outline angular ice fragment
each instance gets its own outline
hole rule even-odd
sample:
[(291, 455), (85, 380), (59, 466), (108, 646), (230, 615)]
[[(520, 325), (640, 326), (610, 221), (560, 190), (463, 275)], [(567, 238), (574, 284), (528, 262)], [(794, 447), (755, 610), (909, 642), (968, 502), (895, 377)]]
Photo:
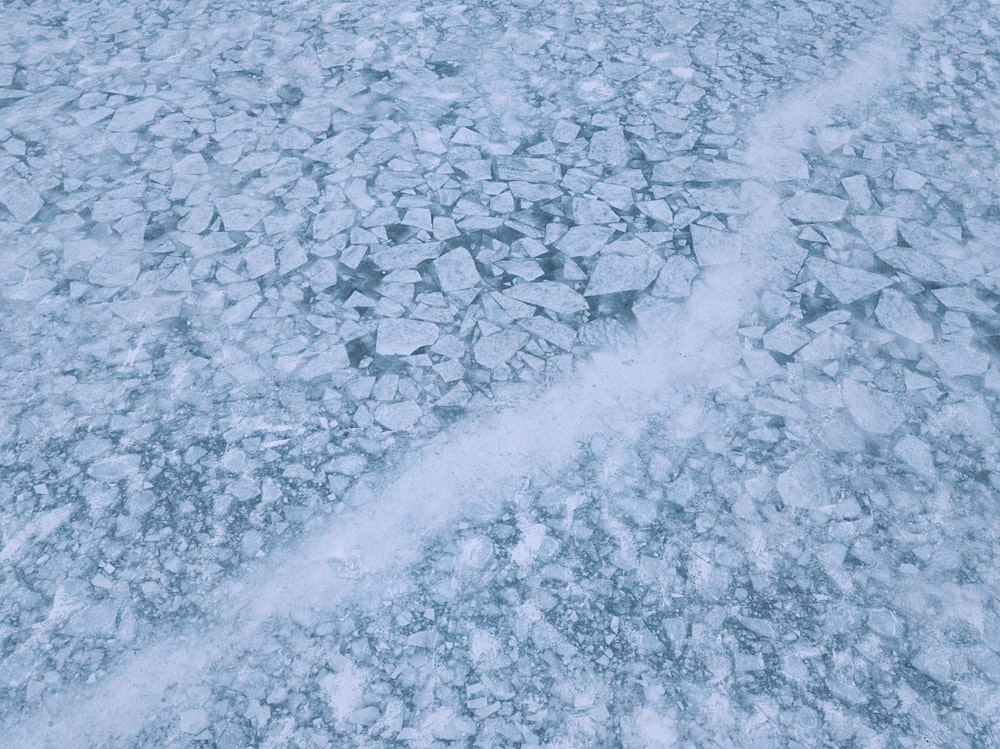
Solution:
[(541, 282), (523, 283), (517, 284), (506, 290), (503, 293), (517, 300), (545, 308), (561, 314), (569, 315), (589, 308), (587, 301), (579, 294), (563, 284), (551, 281), (539, 281)]
[(335, 165), (344, 159), (359, 146), (366, 141), (368, 136), (364, 132), (357, 130), (348, 130), (321, 141), (307, 150), (304, 154), (306, 158)]
[(929, 355), (947, 377), (971, 376), (981, 376), (985, 374), (989, 365), (990, 357), (985, 353), (957, 343), (942, 343), (929, 345), (926, 350)]
[(807, 261), (807, 266), (816, 278), (843, 304), (850, 304), (866, 297), (888, 286), (892, 283), (891, 279), (870, 272), (833, 263), (821, 258), (812, 258)]
[(893, 180), (893, 187), (895, 190), (916, 191), (921, 189), (927, 182), (926, 178), (915, 172), (904, 168), (896, 169)]
[(325, 211), (316, 216), (313, 221), (312, 234), (314, 239), (318, 241), (327, 240), (353, 226), (356, 219), (356, 213), (354, 209), (347, 208)]
[(763, 343), (770, 350), (789, 356), (809, 342), (810, 336), (803, 331), (793, 321), (784, 321), (775, 327), (763, 336)]
[(258, 278), (274, 271), (276, 267), (274, 249), (268, 244), (257, 244), (244, 252), (244, 260), (246, 264), (247, 272), (250, 278)]
[(246, 231), (254, 227), (273, 207), (271, 203), (240, 195), (235, 195), (216, 199), (215, 205), (225, 225), (226, 231)]
[(865, 211), (869, 210), (873, 205), (872, 197), (866, 176), (862, 174), (856, 174), (842, 179), (841, 182), (849, 197), (860, 210)]
[(875, 310), (875, 316), (879, 323), (892, 332), (917, 343), (924, 343), (933, 339), (934, 335), (933, 327), (921, 317), (914, 304), (902, 293), (894, 289), (886, 289), (881, 293), (880, 298)]
[(497, 158), (497, 166), (499, 180), (510, 181), (514, 180), (535, 183), (555, 183), (561, 179), (561, 170), (557, 162), (539, 158), (525, 158), (509, 156), (502, 156)]
[(793, 220), (810, 223), (823, 222), (836, 222), (843, 218), (847, 207), (847, 201), (837, 197), (817, 192), (804, 192), (796, 195), (783, 202), (782, 207), (786, 215)]
[(697, 266), (689, 259), (683, 255), (675, 254), (668, 258), (659, 273), (655, 284), (652, 290), (654, 296), (670, 298), (685, 298), (690, 295), (691, 285), (698, 272)]
[(852, 223), (861, 234), (872, 249), (879, 250), (897, 245), (897, 222), (895, 218), (886, 216), (866, 216), (853, 216)]
[(426, 260), (437, 258), (440, 250), (440, 242), (418, 242), (395, 246), (375, 253), (370, 257), (381, 270), (393, 270), (407, 268), (414, 268), (420, 263)]
[(852, 380), (847, 380), (842, 383), (842, 393), (847, 409), (857, 424), (867, 431), (876, 434), (891, 434), (904, 422), (905, 415), (896, 398), (888, 393), (870, 388), (863, 384)]
[(380, 403), (374, 410), (373, 414), (376, 421), (386, 428), (392, 431), (403, 431), (409, 429), (418, 421), (422, 414), (422, 410), (418, 404), (412, 401), (405, 401), (397, 403)]
[(87, 279), (95, 285), (111, 287), (119, 287), (128, 286), (135, 282), (140, 272), (140, 264), (137, 256), (121, 253), (108, 253), (94, 262)]
[(474, 344), (473, 351), (476, 362), (486, 368), (493, 369), (508, 361), (530, 339), (527, 334), (519, 331), (509, 330), (503, 330), (483, 337)]
[(925, 442), (911, 435), (905, 435), (896, 445), (894, 449), (895, 454), (908, 466), (916, 472), (925, 476), (932, 477), (936, 474), (936, 470), (931, 450)]
[(735, 234), (692, 224), (690, 228), (693, 244), (693, 248), (699, 265), (704, 267), (734, 262), (740, 258), (737, 243), (741, 239)]
[(41, 208), (44, 202), (36, 190), (26, 181), (15, 177), (6, 176), (0, 182), (0, 201), (18, 223), (25, 223), (31, 220)]
[(653, 253), (642, 255), (625, 255), (603, 254), (598, 260), (583, 296), (593, 296), (645, 289), (655, 278), (663, 264), (663, 260)]
[(604, 226), (594, 225), (572, 226), (556, 243), (556, 247), (565, 254), (571, 257), (590, 257), (602, 250), (614, 233), (613, 229)]
[(443, 292), (448, 292), (475, 287), (480, 283), (481, 279), (474, 260), (466, 248), (459, 247), (437, 258), (433, 264), (440, 288)]
[(619, 222), (619, 216), (604, 202), (600, 200), (581, 198), (573, 198), (573, 219), (578, 224), (609, 224)]
[(555, 322), (544, 316), (537, 316), (519, 320), (518, 324), (530, 333), (551, 343), (566, 351), (571, 351), (577, 334), (571, 327)]
[(628, 144), (625, 138), (624, 130), (620, 127), (613, 127), (608, 129), (595, 132), (591, 138), (588, 157), (591, 161), (612, 166), (625, 166), (628, 160), (629, 150)]
[(995, 314), (994, 309), (979, 299), (972, 288), (966, 287), (951, 287), (932, 290), (933, 295), (943, 304), (950, 309), (961, 311), (983, 316), (990, 316)]
[(796, 463), (778, 477), (776, 485), (783, 502), (790, 507), (819, 509), (830, 504), (830, 494), (820, 464), (812, 458), (804, 458)]
[(381, 320), (377, 328), (376, 343), (376, 352), (381, 355), (400, 355), (407, 356), (412, 354), (419, 349), (433, 344), (437, 339), (439, 334), (438, 327), (433, 323), (400, 318)]
[(106, 126), (109, 131), (116, 132), (124, 132), (133, 131), (151, 123), (157, 113), (163, 105), (162, 101), (150, 97), (131, 104), (124, 104), (118, 107), (113, 118)]

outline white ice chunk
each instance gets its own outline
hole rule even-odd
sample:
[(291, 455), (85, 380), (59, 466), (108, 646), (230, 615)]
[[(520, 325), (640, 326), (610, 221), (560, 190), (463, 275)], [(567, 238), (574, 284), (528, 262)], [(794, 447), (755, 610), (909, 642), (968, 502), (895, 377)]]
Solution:
[(0, 181), (0, 201), (17, 222), (24, 223), (31, 220), (41, 208), (44, 202), (36, 190), (26, 181), (15, 177), (6, 177)]
[(877, 251), (895, 246), (897, 242), (897, 222), (895, 218), (886, 216), (869, 216), (857, 216), (852, 219), (852, 224), (859, 231), (871, 248)]
[(437, 325), (430, 322), (398, 318), (381, 320), (377, 328), (376, 345), (376, 353), (383, 355), (398, 355), (407, 356), (412, 354), (420, 348), (434, 344), (438, 337), (439, 333)]
[(733, 262), (739, 258), (740, 254), (737, 245), (739, 237), (735, 234), (692, 224), (690, 228), (694, 250), (699, 266), (710, 266)]
[(863, 384), (852, 380), (848, 380), (842, 383), (842, 393), (847, 409), (857, 424), (867, 431), (876, 434), (890, 434), (904, 422), (905, 415), (896, 398), (888, 393), (870, 388)]
[(909, 169), (901, 168), (895, 171), (893, 182), (893, 187), (895, 190), (908, 191), (918, 191), (925, 185), (927, 181), (925, 177)]
[(792, 466), (778, 477), (776, 485), (783, 502), (790, 507), (819, 509), (830, 504), (830, 494), (821, 467), (817, 461), (811, 458), (804, 458)]
[(604, 254), (599, 258), (583, 296), (591, 296), (641, 290), (646, 288), (656, 277), (664, 261), (652, 253), (643, 255), (626, 255)]
[(783, 202), (782, 206), (785, 213), (790, 219), (803, 222), (836, 222), (843, 218), (848, 204), (846, 200), (833, 196), (816, 192), (804, 192), (796, 195)]
[(614, 233), (613, 229), (604, 226), (594, 225), (572, 226), (556, 243), (556, 247), (565, 254), (571, 257), (590, 257), (602, 250)]
[(672, 298), (685, 298), (690, 295), (691, 285), (698, 272), (697, 266), (689, 259), (683, 255), (675, 254), (669, 257), (660, 271), (652, 291), (653, 296)]
[(504, 291), (506, 295), (523, 302), (549, 309), (558, 313), (567, 315), (588, 309), (589, 305), (582, 296), (563, 284), (551, 281), (538, 282), (518, 284)]
[(577, 224), (609, 224), (619, 222), (619, 217), (608, 204), (601, 200), (582, 198), (573, 198), (573, 217)]
[(906, 435), (895, 445), (894, 452), (905, 464), (918, 473), (932, 478), (936, 472), (932, 453), (928, 445), (921, 440), (911, 435)]
[(591, 138), (588, 157), (591, 161), (612, 166), (625, 166), (628, 160), (629, 150), (628, 144), (625, 138), (624, 130), (620, 127), (613, 127), (608, 129), (595, 132)]
[(558, 162), (537, 158), (524, 158), (508, 156), (497, 157), (498, 178), (505, 181), (521, 181), (535, 183), (551, 183), (558, 182), (561, 178), (561, 172)]
[(943, 304), (950, 309), (962, 311), (984, 316), (990, 316), (995, 314), (994, 309), (979, 299), (972, 288), (966, 287), (951, 287), (932, 290), (933, 295)]
[(422, 410), (418, 404), (411, 401), (404, 401), (397, 403), (381, 403), (374, 410), (373, 415), (376, 421), (387, 429), (394, 431), (402, 431), (411, 428), (422, 415)]
[(270, 210), (273, 205), (268, 202), (241, 195), (236, 195), (216, 199), (215, 205), (225, 225), (226, 231), (245, 231), (254, 227)]
[(106, 127), (110, 132), (127, 132), (136, 130), (151, 123), (159, 110), (163, 106), (163, 102), (157, 99), (149, 98), (134, 103), (121, 105), (117, 109), (114, 116)]
[(503, 330), (483, 337), (475, 343), (473, 350), (476, 362), (486, 368), (493, 369), (508, 361), (530, 339), (527, 334), (519, 331), (507, 330)]
[(348, 130), (321, 141), (307, 150), (304, 154), (306, 158), (335, 165), (344, 159), (359, 146), (367, 140), (367, 135), (359, 130)]
[(763, 338), (763, 342), (767, 349), (786, 355), (791, 355), (810, 341), (810, 336), (803, 331), (793, 321), (784, 321), (765, 334)]
[(892, 280), (883, 276), (866, 271), (841, 265), (819, 258), (812, 258), (806, 262), (813, 275), (842, 303), (849, 304), (866, 297), (890, 285)]
[(872, 198), (866, 175), (861, 174), (856, 174), (842, 179), (841, 183), (851, 199), (860, 210), (865, 211), (870, 209), (873, 203)]
[(433, 264), (441, 290), (447, 292), (476, 287), (481, 281), (475, 262), (467, 249), (459, 247), (439, 257)]
[(110, 287), (119, 287), (128, 286), (135, 282), (140, 272), (140, 263), (136, 256), (123, 253), (108, 253), (94, 262), (88, 276), (88, 280), (95, 285)]
[(354, 209), (347, 208), (325, 211), (315, 217), (312, 231), (314, 239), (318, 241), (327, 240), (352, 227), (355, 223), (356, 213)]
[(915, 305), (902, 293), (893, 289), (887, 289), (882, 292), (874, 314), (880, 324), (890, 331), (917, 343), (924, 343), (933, 339), (934, 335), (933, 327), (921, 317)]
[(943, 343), (928, 345), (927, 350), (929, 355), (945, 375), (950, 377), (969, 376), (981, 376), (985, 374), (989, 365), (990, 357), (985, 353), (957, 343)]

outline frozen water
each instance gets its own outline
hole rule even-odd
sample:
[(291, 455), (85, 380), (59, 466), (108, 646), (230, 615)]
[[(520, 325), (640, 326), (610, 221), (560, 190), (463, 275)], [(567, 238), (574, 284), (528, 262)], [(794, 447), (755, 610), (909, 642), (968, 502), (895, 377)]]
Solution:
[(6, 3), (0, 50), (0, 729), (3, 747), (704, 746), (988, 747), (999, 744), (1000, 625), (995, 510), (998, 479), (997, 221), (997, 12), (987, 0), (809, 3), (544, 3), (528, 0), (473, 4), (106, 4)]

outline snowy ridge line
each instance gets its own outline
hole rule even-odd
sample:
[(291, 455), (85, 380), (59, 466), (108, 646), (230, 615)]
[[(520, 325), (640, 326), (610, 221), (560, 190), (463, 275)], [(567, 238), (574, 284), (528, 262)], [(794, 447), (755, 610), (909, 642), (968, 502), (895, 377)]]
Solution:
[(759, 292), (795, 272), (794, 252), (777, 193), (764, 186), (780, 178), (771, 156), (806, 144), (809, 126), (826, 125), (834, 108), (864, 103), (888, 87), (905, 68), (904, 29), (927, 17), (932, 5), (922, 0), (903, 0), (893, 5), (894, 24), (867, 46), (838, 78), (785, 98), (755, 120), (745, 161), (761, 175), (759, 189), (742, 193), (750, 217), (739, 233), (731, 235), (731, 260), (706, 269), (683, 306), (665, 303), (638, 312), (640, 332), (638, 344), (594, 355), (589, 366), (541, 395), (505, 412), (468, 421), (439, 436), (407, 459), (405, 468), (382, 484), (372, 481), (356, 486), (328, 529), (275, 556), (242, 580), (224, 584), (203, 599), (202, 608), (217, 612), (213, 624), (157, 639), (93, 686), (53, 697), (43, 711), (0, 729), (6, 745), (19, 747), (104, 746), (136, 736), (159, 706), (169, 706), (174, 689), (197, 681), (219, 661), (258, 634), (266, 623), (302, 606), (334, 612), (374, 583), (418, 560), (424, 542), (465, 515), (490, 516), (530, 478), (556, 470), (572, 458), (582, 441), (609, 430), (627, 440), (638, 436), (642, 416), (678, 408), (695, 391), (704, 393), (725, 387), (743, 351), (736, 327), (754, 307)]

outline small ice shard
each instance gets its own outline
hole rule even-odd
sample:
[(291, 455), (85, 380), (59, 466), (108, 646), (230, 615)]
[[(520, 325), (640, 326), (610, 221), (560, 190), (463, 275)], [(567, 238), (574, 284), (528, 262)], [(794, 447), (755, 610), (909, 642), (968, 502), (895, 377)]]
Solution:
[(822, 470), (818, 462), (811, 458), (803, 458), (780, 475), (776, 482), (777, 488), (783, 502), (790, 507), (819, 509), (830, 504), (830, 494), (824, 478)]
[(857, 424), (867, 431), (876, 434), (892, 434), (903, 422), (906, 418), (897, 400), (891, 394), (871, 388), (853, 380), (848, 380), (842, 383), (842, 393), (847, 409)]
[(536, 282), (516, 284), (502, 293), (519, 301), (549, 309), (560, 314), (568, 315), (588, 309), (590, 304), (579, 294), (563, 284), (551, 281)]
[(392, 318), (379, 321), (376, 337), (376, 352), (381, 355), (396, 355), (409, 356), (419, 349), (434, 344), (439, 336), (438, 328), (434, 323), (400, 318)]
[(883, 276), (866, 271), (841, 265), (819, 258), (812, 258), (807, 261), (807, 266), (816, 278), (843, 304), (850, 304), (866, 297), (890, 285), (892, 280)]
[(642, 255), (626, 255), (604, 254), (599, 258), (583, 296), (593, 296), (631, 291), (643, 290), (655, 279), (664, 262), (658, 256), (650, 253)]
[(466, 248), (459, 247), (443, 255), (435, 260), (433, 264), (441, 291), (448, 292), (475, 287), (480, 283), (481, 279), (474, 260)]
[(848, 204), (846, 200), (822, 193), (814, 192), (804, 192), (796, 195), (783, 202), (782, 207), (787, 217), (793, 220), (808, 223), (831, 223), (836, 222), (843, 218)]
[(933, 339), (934, 335), (933, 327), (921, 317), (914, 304), (902, 293), (894, 289), (886, 289), (881, 293), (880, 298), (875, 310), (875, 316), (879, 323), (892, 332), (917, 343), (924, 343)]
[(502, 330), (490, 335), (482, 337), (474, 344), (473, 351), (476, 362), (486, 368), (493, 369), (507, 362), (530, 339), (527, 334), (519, 331), (507, 330)]

